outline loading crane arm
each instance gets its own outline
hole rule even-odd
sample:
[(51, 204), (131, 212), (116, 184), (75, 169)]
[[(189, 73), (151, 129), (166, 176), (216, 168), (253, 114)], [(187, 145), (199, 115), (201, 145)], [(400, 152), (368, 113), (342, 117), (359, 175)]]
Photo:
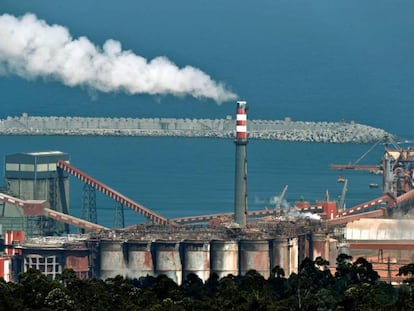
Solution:
[(348, 179), (345, 179), (344, 182), (342, 191), (339, 204), (337, 209), (342, 211), (344, 210), (345, 200), (346, 193), (348, 189), (347, 190), (348, 183)]
[(388, 138), (384, 138), (384, 139), (379, 140), (373, 145), (363, 154), (354, 162), (351, 162), (347, 164), (332, 164), (331, 163), (330, 168), (334, 170), (354, 170), (367, 171), (375, 173), (383, 170), (382, 165), (378, 164), (379, 165), (359, 165), (358, 163), (364, 158), (380, 143), (387, 139)]
[(285, 196), (288, 189), (288, 185), (286, 185), (283, 189), (276, 201), (275, 208), (275, 210), (279, 210), (281, 206), (281, 204)]

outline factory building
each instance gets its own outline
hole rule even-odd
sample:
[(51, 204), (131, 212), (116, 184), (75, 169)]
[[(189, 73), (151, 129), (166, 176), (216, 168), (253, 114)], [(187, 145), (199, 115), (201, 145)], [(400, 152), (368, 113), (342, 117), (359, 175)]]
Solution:
[(58, 275), (62, 273), (63, 269), (73, 269), (75, 273), (80, 279), (84, 279), (90, 277), (89, 272), (89, 256), (90, 252), (87, 247), (87, 245), (82, 239), (76, 240), (69, 237), (45, 237), (41, 238), (34, 238), (26, 242), (19, 245), (21, 262), (21, 271), (25, 272), (30, 269), (34, 269), (38, 270), (51, 279), (55, 279)]
[(280, 266), (285, 272), (285, 276), (298, 272), (299, 265), (307, 257), (313, 260), (320, 256), (330, 262), (329, 267), (334, 274), (336, 265), (336, 259), (339, 254), (345, 252), (356, 258), (363, 257), (373, 264), (373, 268), (380, 274), (382, 280), (392, 282), (402, 281), (396, 275), (400, 267), (413, 261), (414, 237), (410, 229), (413, 225), (411, 220), (373, 219), (362, 219), (347, 224), (344, 230), (346, 239), (344, 245), (321, 228), (312, 223), (313, 231), (298, 222), (296, 228), (303, 228), (302, 232), (280, 234), (280, 231), (267, 228), (246, 229), (243, 234), (236, 237), (225, 236), (217, 231), (202, 231), (196, 228), (184, 230), (180, 232), (154, 228), (127, 232), (117, 232), (111, 231), (73, 236), (32, 238), (20, 242), (22, 235), (17, 232), (10, 232), (5, 247), (7, 251), (2, 257), (0, 270), (1, 276), (10, 280), (20, 272), (24, 272), (31, 268), (36, 269), (53, 279), (66, 268), (73, 269), (80, 278), (94, 277), (104, 279), (111, 278), (119, 275), (130, 278), (165, 275), (178, 284), (182, 284), (190, 273), (196, 274), (202, 281), (206, 281), (213, 272), (221, 278), (228, 275), (243, 275), (253, 268), (265, 278), (270, 278), (273, 267)]
[[(23, 200), (44, 200), (48, 202), (52, 210), (58, 211), (67, 214), (69, 213), (69, 181), (68, 174), (56, 168), (58, 160), (69, 161), (69, 154), (58, 151), (48, 151), (46, 152), (39, 152), (21, 153), (6, 155), (4, 165), (5, 187), (5, 192), (14, 197)], [(64, 224), (42, 216), (35, 216), (29, 217), (24, 214), (21, 208), (4, 202), (0, 206), (0, 212), (2, 225), (4, 230), (24, 230), (27, 236), (55, 235), (63, 234), (68, 232), (68, 226)]]
[(65, 268), (69, 269), (73, 269), (77, 276), (82, 279), (90, 277), (90, 268), (89, 264), (91, 251), (88, 249), (87, 236), (75, 237), (70, 235), (62, 237), (38, 237), (25, 239), (24, 231), (12, 230), (13, 231), (5, 230), (1, 245), (3, 251), (0, 255), (0, 277), (7, 281), (17, 281), (19, 273), (26, 272), (30, 269), (34, 269), (38, 270), (51, 279), (55, 279)]
[(363, 219), (347, 224), (345, 231), (345, 236), (349, 253), (352, 257), (363, 257), (370, 261), (373, 265), (374, 270), (378, 272), (383, 280), (392, 281), (400, 281), (404, 278), (397, 276), (399, 267), (414, 262), (414, 233), (412, 229), (414, 225), (414, 220), (406, 218), (404, 219)]
[[(221, 278), (230, 274), (235, 275), (244, 275), (250, 270), (254, 269), (264, 277), (269, 278), (275, 265), (283, 268), (286, 274), (297, 273), (300, 260), (309, 257), (313, 259), (324, 254), (329, 254), (328, 237), (324, 234), (307, 234), (296, 237), (280, 236), (260, 236), (248, 234), (238, 239), (214, 235), (209, 239), (196, 229), (192, 229), (178, 234), (164, 231), (154, 232), (149, 233), (160, 238), (155, 240), (149, 240), (150, 236), (144, 233), (139, 237), (134, 232), (118, 235), (113, 232), (101, 233), (99, 238), (87, 234), (81, 235), (69, 235), (65, 237), (43, 237), (31, 238), (24, 241), (14, 240), (5, 244), (11, 255), (4, 255), (4, 277), (11, 279), (20, 272), (26, 272), (30, 268), (38, 270), (51, 279), (55, 279), (65, 268), (74, 270), (80, 278), (96, 277), (103, 279), (111, 278), (119, 275), (130, 278), (165, 275), (178, 284), (182, 284), (190, 273), (196, 274), (202, 281), (206, 281), (213, 272)], [(15, 238), (21, 238), (20, 232), (13, 232)], [(198, 234), (200, 239), (189, 239)], [(11, 266), (12, 258), (14, 262), (13, 275)], [(168, 235), (174, 239), (168, 239)], [(8, 241), (14, 237), (10, 236)]]

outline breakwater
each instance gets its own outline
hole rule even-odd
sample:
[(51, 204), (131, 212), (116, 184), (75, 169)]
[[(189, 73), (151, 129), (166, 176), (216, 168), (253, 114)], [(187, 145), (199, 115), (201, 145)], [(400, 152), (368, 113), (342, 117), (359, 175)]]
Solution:
[[(21, 116), (10, 117), (0, 120), (0, 135), (68, 135), (133, 136), (167, 136), (190, 137), (207, 137), (230, 138), (234, 137), (235, 127), (235, 120), (229, 116), (223, 119), (189, 119), (167, 118), (113, 118), (91, 117), (50, 117), (30, 116), (25, 113)], [(372, 143), (382, 139), (386, 136), (394, 137), (395, 136), (381, 129), (353, 122), (317, 122), (293, 121), (289, 118), (282, 120), (249, 120), (248, 126), (249, 138), (254, 139), (264, 139), (284, 141), (336, 143)]]

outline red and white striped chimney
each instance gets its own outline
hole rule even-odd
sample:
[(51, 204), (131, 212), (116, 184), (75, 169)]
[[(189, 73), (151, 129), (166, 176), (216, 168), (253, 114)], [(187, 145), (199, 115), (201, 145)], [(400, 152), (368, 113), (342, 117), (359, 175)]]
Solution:
[(239, 101), (237, 102), (236, 123), (236, 139), (239, 140), (246, 140), (247, 138), (247, 116), (246, 112), (247, 106), (246, 101)]

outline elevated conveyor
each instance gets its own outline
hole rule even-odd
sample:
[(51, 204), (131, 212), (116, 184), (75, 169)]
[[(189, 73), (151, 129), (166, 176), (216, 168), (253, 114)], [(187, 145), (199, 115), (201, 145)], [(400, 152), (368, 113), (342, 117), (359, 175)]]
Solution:
[(382, 196), (355, 206), (346, 210), (342, 213), (342, 216), (347, 216), (349, 215), (363, 212), (371, 208), (373, 209), (377, 207), (378, 206), (395, 207), (395, 200), (391, 195), (387, 194), (383, 194)]
[[(224, 216), (225, 217), (233, 218), (234, 217), (234, 213), (232, 212), (228, 212), (230, 213), (222, 213), (205, 215), (193, 216), (183, 217), (171, 219), (173, 222), (181, 224), (185, 223), (206, 222), (213, 219), (219, 218)], [(277, 210), (273, 209), (272, 210), (267, 209), (263, 210), (248, 211), (247, 214), (250, 217), (259, 217), (275, 215), (277, 214)]]
[[(344, 211), (341, 216), (331, 220), (325, 220), (324, 222), (329, 226), (339, 225), (362, 218), (378, 218), (387, 216), (387, 212), (386, 208), (395, 208), (406, 202), (414, 201), (414, 190), (411, 191), (401, 196), (396, 199), (389, 194), (384, 194), (379, 197), (357, 205)], [(171, 219), (173, 221), (180, 224), (200, 222), (207, 222), (207, 221), (225, 216), (226, 217), (233, 218), (235, 213), (223, 213), (204, 215), (183, 217)], [(248, 217), (260, 217), (277, 215), (277, 210), (272, 210), (266, 209), (264, 210), (248, 211)], [(307, 209), (310, 211), (318, 209), (318, 207), (317, 206)]]
[(53, 210), (49, 208), (45, 208), (43, 209), (44, 213), (43, 212), (44, 216), (46, 216), (55, 220), (81, 228), (90, 231), (98, 231), (109, 230), (109, 228), (81, 219), (59, 212)]
[(339, 217), (332, 219), (328, 219), (323, 222), (328, 228), (346, 224), (350, 222), (364, 218), (382, 218), (387, 217), (387, 212), (385, 208), (379, 208), (373, 211), (367, 211), (346, 216)]
[[(411, 204), (414, 200), (414, 189), (404, 194), (395, 198), (389, 194), (384, 194), (380, 197), (361, 204), (355, 206), (343, 212), (341, 217), (338, 217), (334, 219), (328, 220), (324, 222), (328, 227), (332, 226), (345, 224), (349, 222), (363, 218), (379, 218), (388, 217), (387, 208), (395, 209), (400, 207), (405, 204)], [(370, 209), (374, 210), (366, 211)]]
[(103, 226), (89, 222), (85, 220), (81, 219), (53, 210), (49, 208), (49, 203), (44, 200), (23, 200), (1, 193), (0, 194), (0, 201), (19, 207), (23, 210), (23, 214), (26, 216), (45, 216), (58, 221), (84, 229), (92, 231), (96, 231), (109, 230), (109, 229)]
[(409, 202), (414, 200), (414, 189), (411, 190), (397, 197), (397, 204), (398, 206), (406, 202)]
[(3, 193), (0, 193), (0, 201), (19, 207), (23, 210), (23, 214), (26, 216), (42, 216), (43, 214), (43, 210), (45, 207), (49, 207), (49, 204), (44, 200), (22, 200)]
[(358, 205), (344, 211), (342, 215), (345, 216), (355, 213), (361, 212), (366, 210), (370, 208), (373, 208), (379, 205), (382, 206), (392, 208), (398, 208), (405, 204), (412, 204), (414, 201), (414, 189), (413, 189), (401, 195), (396, 198), (389, 194), (384, 194), (380, 197)]
[(367, 171), (372, 172), (374, 173), (382, 170), (382, 166), (380, 165), (365, 165), (347, 164), (331, 164), (330, 167), (331, 169), (336, 170), (348, 170)]
[(83, 182), (89, 185), (111, 198), (123, 205), (128, 207), (137, 212), (141, 214), (156, 224), (160, 224), (165, 225), (169, 224), (174, 225), (174, 223), (145, 207), (130, 199), (113, 189), (108, 186), (85, 173), (67, 162), (63, 160), (58, 160), (57, 167), (62, 170), (77, 178)]
[(389, 193), (384, 194), (380, 197), (355, 206), (351, 208), (344, 211), (341, 216), (333, 219), (325, 220), (324, 222), (328, 227), (332, 227), (337, 225), (341, 225), (363, 218), (383, 218), (388, 216), (389, 209), (398, 209), (408, 207), (409, 208), (414, 205), (414, 189), (395, 198)]

